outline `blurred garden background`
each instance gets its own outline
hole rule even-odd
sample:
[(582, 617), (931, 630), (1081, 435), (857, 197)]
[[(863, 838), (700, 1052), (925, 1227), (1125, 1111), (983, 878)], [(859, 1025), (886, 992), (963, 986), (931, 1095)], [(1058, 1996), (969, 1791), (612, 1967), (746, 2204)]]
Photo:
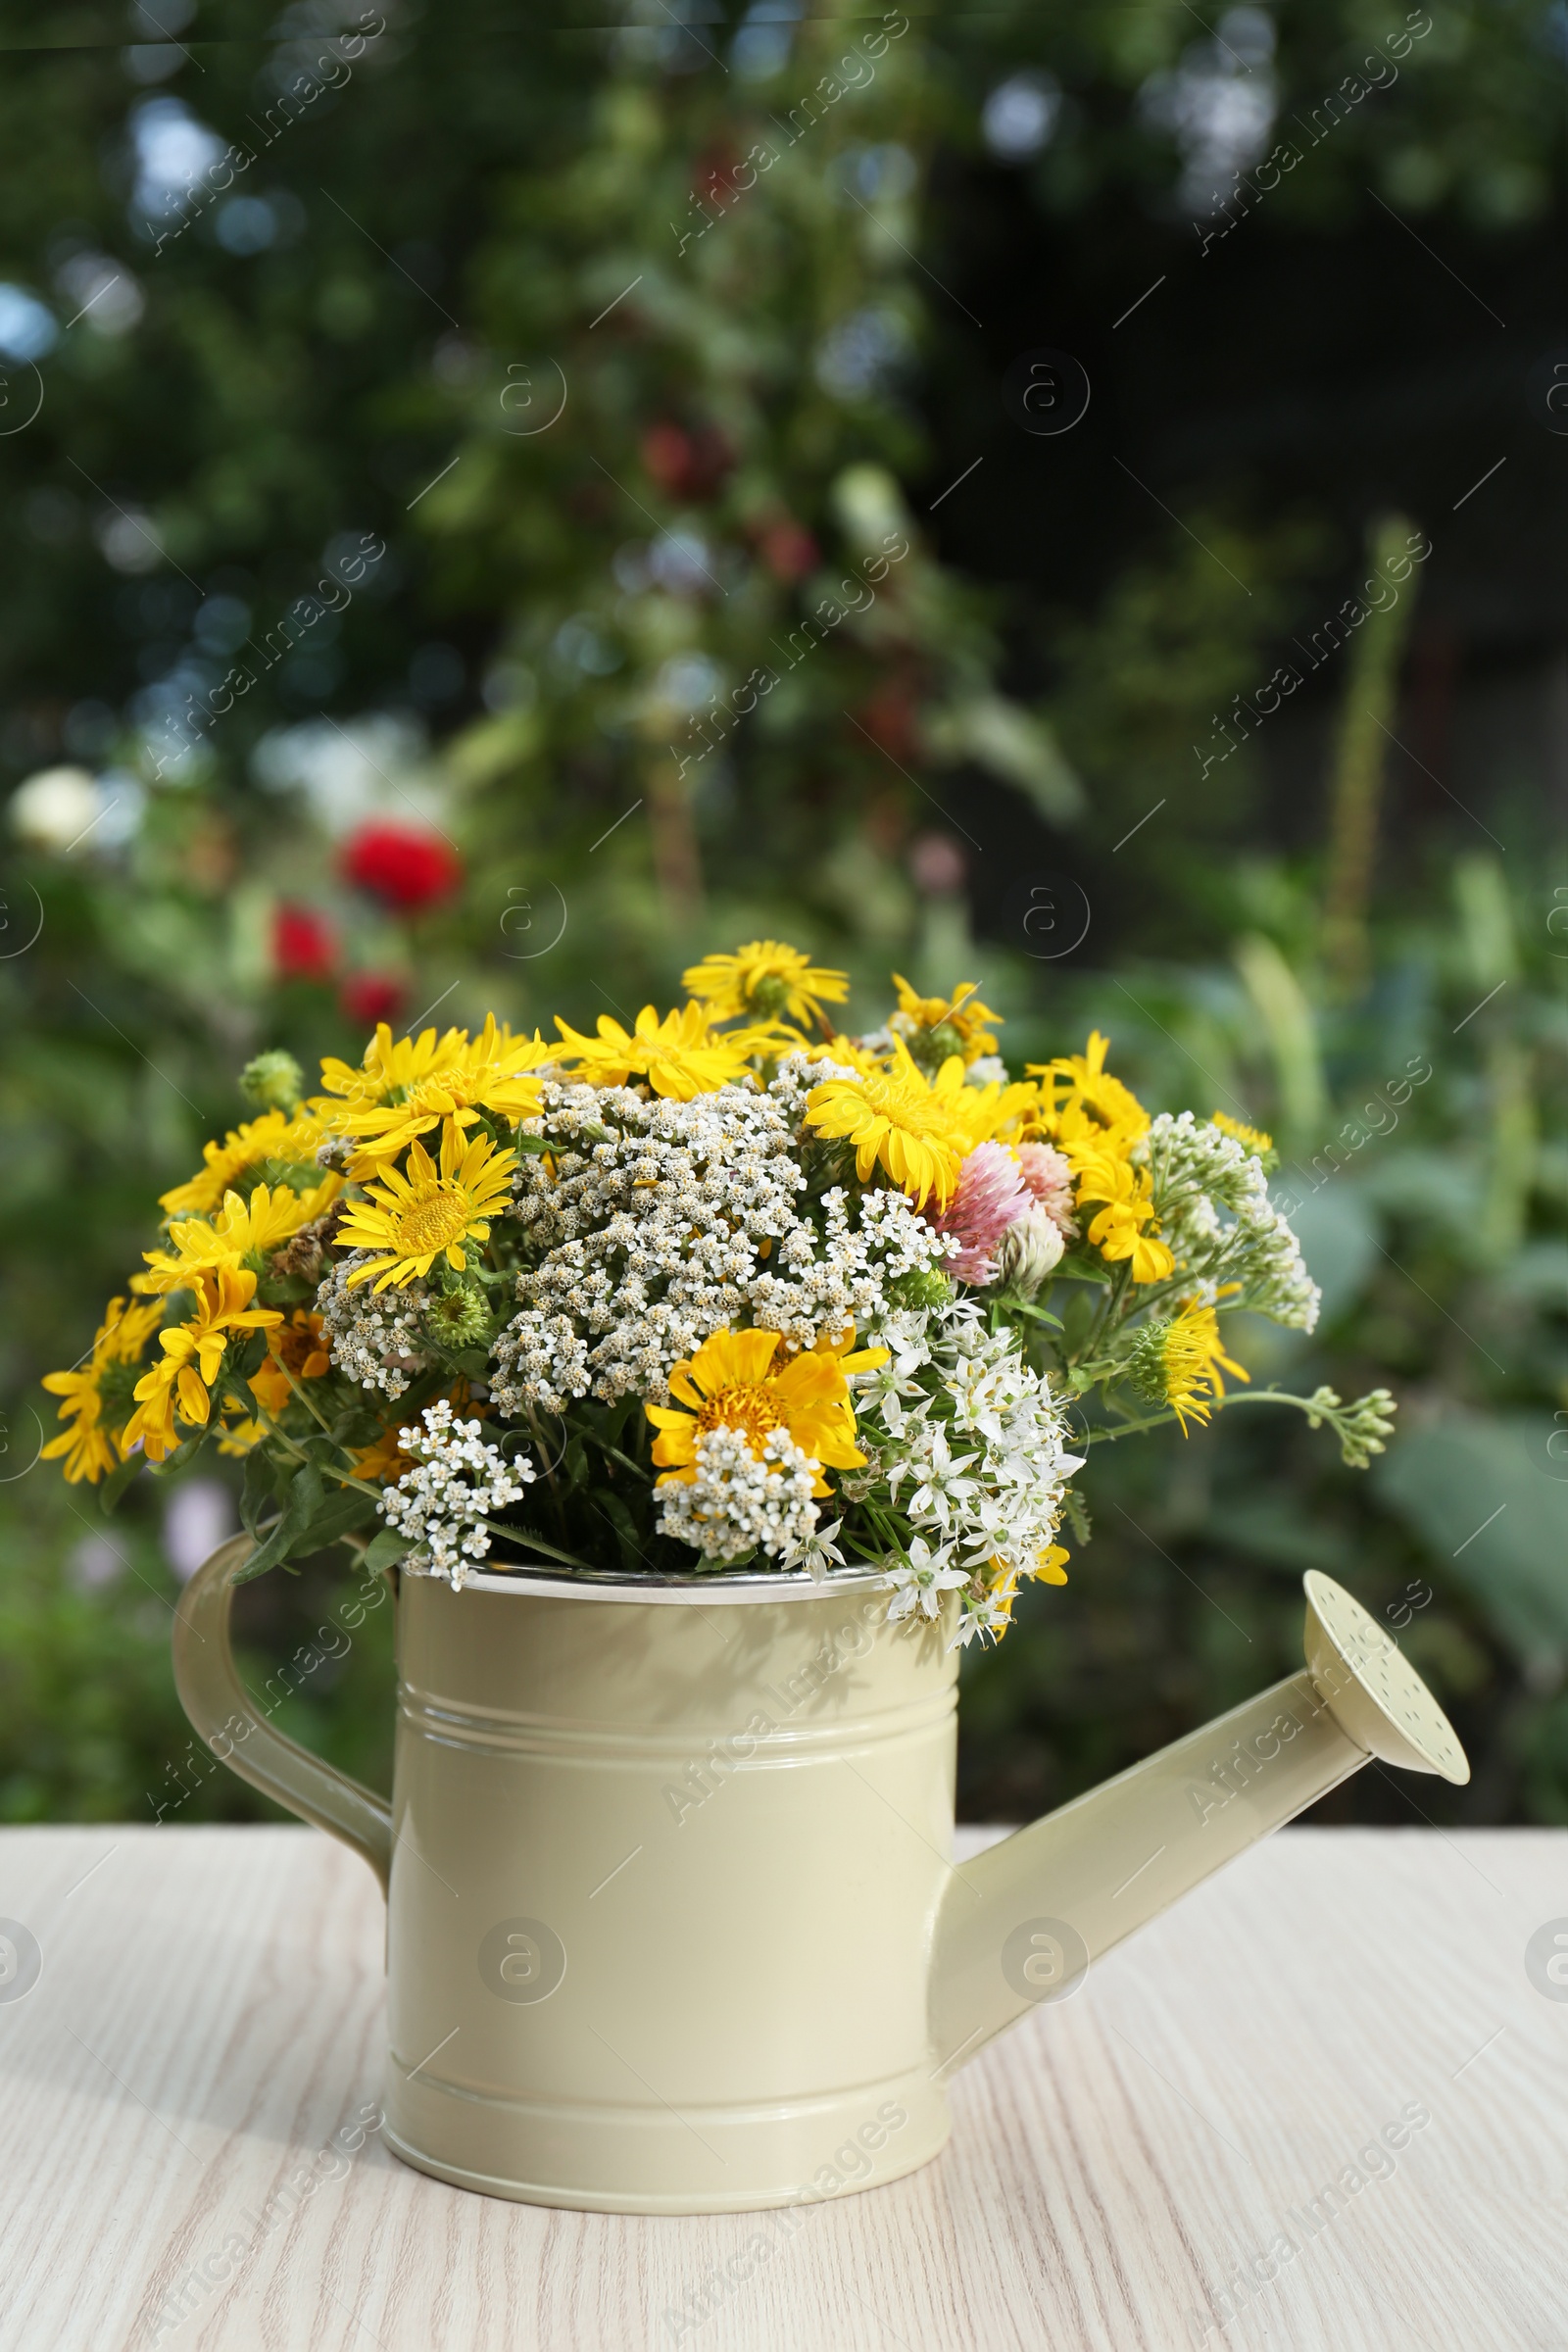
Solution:
[[(1178, 0), (804, 15), (796, 0), (662, 0), (608, 11), (58, 0), (49, 18), (0, 5), (0, 1820), (258, 1817), (266, 1805), (188, 1741), (168, 1661), (176, 1582), (237, 1519), (220, 1480), (139, 1478), (112, 1514), (40, 1463), (44, 1370), (74, 1362), (150, 1235), (154, 1201), (244, 1109), (235, 1073), (262, 1047), (357, 1054), (376, 1018), (575, 1023), (675, 1002), (683, 965), (761, 933), (853, 972), (852, 1025), (879, 1018), (891, 966), (933, 993), (976, 981), (1014, 1059), (1078, 1050), (1091, 1024), (1152, 1105), (1227, 1111), (1270, 1129), (1325, 1309), (1314, 1338), (1230, 1329), (1255, 1379), (1396, 1391), (1400, 1434), (1367, 1475), (1272, 1414), (1097, 1453), (1082, 1481), (1095, 1528), (1063, 1591), (1033, 1590), (1001, 1649), (965, 1656), (960, 1806), (972, 1818), (1018, 1819), (1068, 1796), (1298, 1664), (1303, 1569), (1326, 1568), (1389, 1620), (1452, 1715), (1476, 1766), (1467, 1790), (1360, 1775), (1324, 1808), (1330, 1819), (1568, 1822), (1568, 312), (1562, 270), (1568, 15), (1533, 0), (1289, 0), (1203, 13)], [(303, 1673), (280, 1720), (346, 1767), (384, 1783), (391, 1742), (388, 1610)], [(330, 1556), (245, 1589), (240, 1615), (257, 1676), (308, 1648), (348, 1576)], [(907, 546), (867, 602), (855, 585), (889, 539)]]

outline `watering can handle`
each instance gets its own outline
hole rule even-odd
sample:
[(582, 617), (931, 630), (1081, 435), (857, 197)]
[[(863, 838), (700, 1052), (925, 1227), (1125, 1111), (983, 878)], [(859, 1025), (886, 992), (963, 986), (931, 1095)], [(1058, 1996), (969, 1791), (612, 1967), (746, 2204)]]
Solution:
[(385, 1800), (318, 1758), (274, 1728), (241, 1681), (230, 1647), (229, 1625), (235, 1576), (255, 1546), (250, 1536), (241, 1534), (216, 1549), (189, 1580), (176, 1608), (172, 1651), (177, 1691), (185, 1713), (200, 1737), (229, 1769), (304, 1820), (344, 1840), (365, 1858), (386, 1889), (393, 1837), (391, 1811)]

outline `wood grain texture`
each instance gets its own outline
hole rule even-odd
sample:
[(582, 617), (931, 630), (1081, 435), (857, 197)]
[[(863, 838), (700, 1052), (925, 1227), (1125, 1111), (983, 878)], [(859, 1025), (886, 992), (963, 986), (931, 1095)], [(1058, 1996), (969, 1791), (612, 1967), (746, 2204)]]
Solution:
[[(835, 2196), (782, 2228), (767, 2216), (652, 2221), (551, 2212), (470, 2196), (403, 2168), (371, 2131), (356, 2153), (319, 2154), (378, 2099), (383, 1905), (363, 1864), (309, 1830), (109, 1828), (14, 1830), (0, 1836), (0, 1913), (30, 1928), (44, 1954), (34, 1990), (1, 2006), (0, 2345), (35, 2352), (633, 2352), (679, 2344), (707, 2352), (1171, 2352), (1200, 2344), (1274, 2352), (1560, 2352), (1568, 2342), (1568, 2007), (1534, 1990), (1523, 1966), (1530, 1934), (1568, 1911), (1568, 1833), (1290, 1832), (1255, 1851), (1101, 1964), (1073, 1999), (1044, 2008), (987, 2050), (954, 2084), (955, 2138), (938, 2163), (878, 2192)], [(1357, 2155), (1410, 2105), (1431, 2118), (1374, 2169)], [(1285, 2234), (1298, 2250), (1240, 2296), (1232, 2281)], [(1339, 2205), (1308, 2230), (1301, 2209), (1334, 2182)], [(269, 2209), (279, 2186), (314, 2167), (315, 2187)]]

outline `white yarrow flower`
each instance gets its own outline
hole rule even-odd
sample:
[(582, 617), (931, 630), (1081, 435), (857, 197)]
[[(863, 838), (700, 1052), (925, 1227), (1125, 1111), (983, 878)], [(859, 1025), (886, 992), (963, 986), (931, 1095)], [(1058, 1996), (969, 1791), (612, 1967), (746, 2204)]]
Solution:
[(520, 1499), (536, 1474), (530, 1460), (508, 1461), (497, 1446), (485, 1441), (480, 1420), (456, 1421), (450, 1401), (442, 1397), (423, 1409), (422, 1426), (400, 1429), (399, 1446), (414, 1459), (414, 1467), (382, 1494), (377, 1507), (389, 1526), (415, 1541), (408, 1564), (449, 1581), (460, 1590), (474, 1563), (489, 1553), (492, 1536), (481, 1522)]
[(739, 1560), (758, 1548), (774, 1557), (808, 1543), (819, 1516), (811, 1494), (821, 1466), (793, 1442), (786, 1427), (769, 1431), (760, 1459), (743, 1431), (720, 1425), (697, 1437), (695, 1476), (661, 1486), (657, 1496), (662, 1509), (661, 1532), (695, 1548), (707, 1559), (723, 1562)]

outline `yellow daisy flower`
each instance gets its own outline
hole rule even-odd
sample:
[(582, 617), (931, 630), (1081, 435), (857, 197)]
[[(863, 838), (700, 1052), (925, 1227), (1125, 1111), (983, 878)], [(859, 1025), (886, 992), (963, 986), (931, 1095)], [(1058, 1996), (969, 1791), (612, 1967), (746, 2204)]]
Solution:
[(287, 1320), (268, 1332), (268, 1357), (250, 1379), (251, 1391), (265, 1411), (275, 1418), (294, 1398), (288, 1376), (291, 1372), (296, 1382), (319, 1378), (330, 1369), (330, 1357), (322, 1338), (322, 1316), (297, 1306)]
[(211, 1223), (198, 1218), (178, 1222), (170, 1227), (171, 1250), (143, 1252), (149, 1271), (132, 1278), (132, 1288), (145, 1292), (166, 1293), (189, 1287), (201, 1272), (248, 1262), (252, 1273), (259, 1276), (270, 1254), (331, 1206), (343, 1189), (343, 1179), (330, 1171), (314, 1190), (303, 1195), (286, 1186), (256, 1186), (247, 1202), (232, 1190), (225, 1195), (222, 1207)]
[(1002, 1016), (979, 1001), (975, 983), (958, 988), (950, 999), (920, 997), (901, 974), (891, 974), (898, 993), (898, 1007), (889, 1024), (906, 1037), (946, 1028), (955, 1033), (964, 1066), (997, 1051), (998, 1038), (988, 1024), (1001, 1021)]
[(745, 1077), (753, 1054), (779, 1051), (795, 1041), (768, 1028), (753, 1028), (725, 1033), (713, 1031), (701, 1004), (693, 1002), (660, 1021), (652, 1004), (641, 1009), (631, 1034), (609, 1015), (598, 1016), (598, 1038), (585, 1037), (555, 1016), (564, 1043), (556, 1057), (565, 1065), (578, 1065), (581, 1079), (598, 1086), (620, 1086), (643, 1080), (661, 1097), (689, 1101)]
[[(490, 1014), (478, 1039), (470, 1041), (466, 1032), (451, 1029), (438, 1041), (434, 1029), (394, 1045), (389, 1025), (382, 1022), (358, 1073), (337, 1061), (322, 1061), (322, 1076), (340, 1098), (332, 1110), (333, 1127), (353, 1139), (358, 1149), (353, 1172), (398, 1154), (406, 1146), (449, 1118), (466, 1127), (475, 1121), (482, 1107), (512, 1122), (534, 1115), (541, 1106), (539, 1084), (529, 1073), (558, 1058), (557, 1050), (539, 1038), (516, 1039)], [(316, 1106), (324, 1110), (330, 1098), (318, 1098)]]
[(367, 1187), (368, 1199), (349, 1205), (335, 1237), (340, 1247), (384, 1252), (354, 1269), (347, 1279), (351, 1288), (378, 1273), (376, 1292), (424, 1276), (442, 1253), (453, 1270), (464, 1270), (466, 1241), (487, 1242), (490, 1216), (506, 1206), (517, 1154), (512, 1150), (497, 1151), (486, 1135), (468, 1141), (455, 1117), (443, 1125), (439, 1168), (416, 1139), (410, 1148), (406, 1173), (388, 1163)]
[(389, 1023), (380, 1022), (359, 1067), (327, 1055), (320, 1064), (324, 1095), (313, 1099), (310, 1108), (335, 1127), (347, 1105), (386, 1102), (400, 1098), (420, 1081), (463, 1066), (472, 1045), (467, 1032), (455, 1027), (439, 1034), (431, 1027), (421, 1032), (417, 1040), (407, 1038), (394, 1042)]
[(1026, 1075), (1039, 1076), (1054, 1084), (1058, 1076), (1067, 1082), (1057, 1115), (1067, 1114), (1064, 1133), (1081, 1132), (1093, 1124), (1124, 1135), (1131, 1142), (1150, 1127), (1150, 1115), (1127, 1087), (1103, 1069), (1109, 1040), (1097, 1030), (1091, 1033), (1084, 1055), (1057, 1057), (1048, 1064), (1026, 1064)]
[(1243, 1144), (1248, 1151), (1262, 1155), (1273, 1152), (1273, 1140), (1270, 1135), (1217, 1110), (1211, 1114), (1211, 1123), (1227, 1135)]
[(283, 1319), (276, 1311), (251, 1305), (258, 1277), (247, 1268), (229, 1264), (195, 1274), (189, 1283), (199, 1300), (194, 1313), (182, 1324), (160, 1334), (163, 1358), (136, 1385), (134, 1393), (138, 1408), (122, 1432), (122, 1445), (127, 1452), (139, 1438), (149, 1460), (161, 1461), (177, 1443), (173, 1416), (190, 1426), (205, 1427), (211, 1414), (210, 1390), (216, 1381), (230, 1335), (237, 1331), (270, 1327)]
[(1018, 1081), (1005, 1083), (992, 1082), (982, 1086), (966, 1084), (952, 1097), (955, 1123), (963, 1130), (965, 1152), (984, 1141), (1001, 1140), (1012, 1145), (1039, 1127), (1042, 1104), (1041, 1089), (1036, 1081)]
[(702, 1002), (709, 1021), (719, 1021), (749, 1013), (772, 1020), (784, 1015), (801, 1022), (817, 1021), (825, 1031), (830, 1025), (822, 1008), (826, 1003), (843, 1003), (848, 995), (848, 973), (830, 968), (812, 966), (806, 956), (788, 944), (760, 939), (739, 947), (731, 954), (710, 954), (682, 974), (682, 984), (690, 996)]
[(842, 1033), (832, 1033), (819, 1051), (823, 1056), (854, 1070), (870, 1075), (885, 1075), (887, 1057), (862, 1045), (858, 1040)]
[(1147, 1171), (1132, 1168), (1123, 1152), (1109, 1146), (1099, 1150), (1062, 1146), (1078, 1180), (1077, 1200), (1080, 1206), (1103, 1202), (1089, 1224), (1087, 1238), (1112, 1264), (1130, 1260), (1132, 1280), (1141, 1285), (1168, 1278), (1174, 1270), (1175, 1257), (1166, 1244), (1144, 1229), (1153, 1222), (1155, 1214)]
[(43, 1376), (42, 1387), (65, 1399), (58, 1411), (65, 1430), (42, 1446), (42, 1458), (64, 1458), (64, 1474), (70, 1483), (96, 1482), (125, 1457), (124, 1425), (132, 1416), (131, 1384), (121, 1368), (140, 1364), (149, 1339), (161, 1323), (161, 1304), (129, 1304), (120, 1296), (110, 1300), (85, 1366)]
[(351, 1451), (351, 1462), (355, 1476), (374, 1484), (395, 1485), (408, 1470), (414, 1467), (414, 1458), (401, 1451), (398, 1425), (384, 1430), (372, 1446)]
[(241, 1417), (229, 1418), (225, 1407), (225, 1416), (220, 1425), (218, 1437), (218, 1446), (220, 1454), (234, 1458), (244, 1458), (269, 1435), (267, 1424), (260, 1419)]
[(160, 1197), (160, 1205), (171, 1215), (210, 1215), (245, 1174), (270, 1162), (311, 1166), (326, 1132), (319, 1121), (302, 1112), (291, 1116), (274, 1109), (226, 1133), (221, 1145), (212, 1141), (204, 1146), (204, 1167), (194, 1178)]
[(930, 1081), (917, 1069), (902, 1040), (896, 1040), (892, 1065), (862, 1072), (853, 1079), (832, 1079), (813, 1089), (808, 1100), (806, 1120), (826, 1138), (845, 1138), (856, 1146), (858, 1176), (864, 1183), (878, 1163), (918, 1207), (934, 1195), (939, 1208), (945, 1207), (956, 1184), (958, 1166), (968, 1148), (960, 1097), (963, 1092), (963, 1062), (955, 1054)]
[[(885, 1364), (888, 1352), (880, 1348), (852, 1353), (854, 1327), (838, 1341), (827, 1338), (772, 1369), (782, 1335), (765, 1330), (722, 1331), (708, 1338), (693, 1356), (676, 1364), (669, 1377), (669, 1393), (685, 1410), (647, 1404), (644, 1411), (660, 1433), (653, 1446), (653, 1460), (663, 1469), (657, 1486), (691, 1482), (695, 1477), (698, 1437), (718, 1426), (740, 1431), (759, 1460), (769, 1433), (782, 1426), (796, 1445), (820, 1465), (842, 1468), (864, 1467), (865, 1458), (855, 1446), (855, 1416), (846, 1375)], [(819, 1471), (811, 1491), (816, 1496), (832, 1493)]]
[[(1151, 1124), (1149, 1114), (1128, 1088), (1103, 1068), (1109, 1040), (1098, 1030), (1091, 1033), (1084, 1054), (1025, 1067), (1044, 1084), (1039, 1111), (1020, 1114), (1020, 1133), (1044, 1135), (1064, 1155), (1076, 1178), (1078, 1205), (1102, 1204), (1088, 1226), (1087, 1237), (1111, 1263), (1129, 1262), (1133, 1282), (1144, 1285), (1168, 1278), (1175, 1268), (1174, 1254), (1159, 1237), (1149, 1174), (1132, 1166), (1127, 1154)], [(1058, 1083), (1065, 1087), (1059, 1103), (1054, 1097)]]
[(1190, 1421), (1208, 1422), (1213, 1401), (1224, 1398), (1223, 1371), (1248, 1384), (1248, 1371), (1222, 1350), (1215, 1307), (1185, 1299), (1172, 1319), (1147, 1325), (1138, 1336), (1135, 1357), (1144, 1387), (1156, 1389), (1174, 1410), (1186, 1435)]

